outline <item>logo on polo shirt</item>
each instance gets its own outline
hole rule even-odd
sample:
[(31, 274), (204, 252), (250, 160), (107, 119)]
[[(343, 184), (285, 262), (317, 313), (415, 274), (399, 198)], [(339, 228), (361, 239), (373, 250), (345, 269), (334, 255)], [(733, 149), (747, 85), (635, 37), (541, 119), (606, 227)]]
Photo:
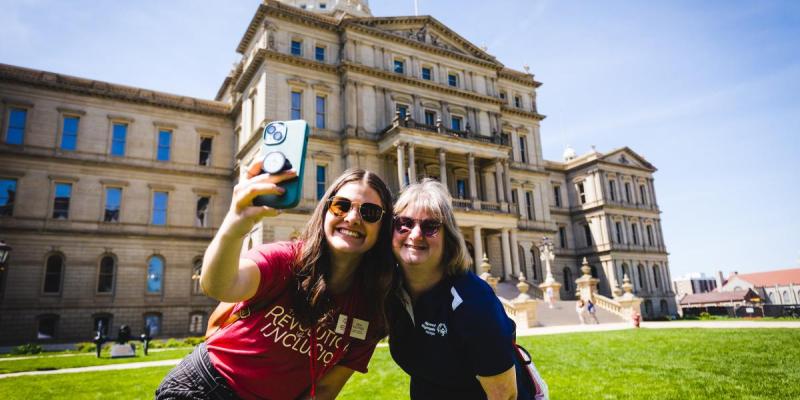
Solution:
[(425, 333), (431, 336), (436, 336), (437, 334), (443, 337), (448, 333), (448, 329), (445, 323), (438, 323), (438, 324), (426, 321), (421, 324), (422, 328)]

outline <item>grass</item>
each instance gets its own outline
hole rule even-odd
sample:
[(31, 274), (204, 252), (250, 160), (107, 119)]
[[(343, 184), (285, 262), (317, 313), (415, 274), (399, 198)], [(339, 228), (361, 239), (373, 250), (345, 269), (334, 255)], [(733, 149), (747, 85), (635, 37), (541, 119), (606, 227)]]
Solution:
[(28, 356), (17, 360), (6, 360), (0, 359), (0, 374), (7, 373), (29, 371), (40, 371), (91, 366), (101, 365), (163, 360), (181, 358), (190, 353), (191, 349), (173, 349), (156, 352), (149, 352), (148, 356), (143, 356), (142, 349), (137, 346), (137, 353), (138, 357), (111, 359), (106, 352), (101, 358), (96, 358), (95, 353), (59, 353), (62, 354), (70, 354), (69, 356), (59, 357), (51, 355)]
[[(540, 371), (547, 381), (552, 399), (781, 399), (800, 398), (800, 329), (685, 329), (653, 330), (649, 329), (539, 336), (520, 338), (520, 343), (530, 350)], [(58, 375), (30, 376), (0, 379), (0, 398), (29, 400), (58, 398), (85, 399), (115, 398), (124, 399), (152, 398), (153, 391), (170, 367), (156, 367), (119, 371), (108, 371)], [(377, 349), (369, 367), (369, 375), (355, 374), (340, 395), (340, 399), (408, 399), (408, 377), (393, 363), (386, 347)], [(0, 362), (0, 364), (21, 362), (21, 360)], [(83, 360), (87, 357), (63, 357)]]

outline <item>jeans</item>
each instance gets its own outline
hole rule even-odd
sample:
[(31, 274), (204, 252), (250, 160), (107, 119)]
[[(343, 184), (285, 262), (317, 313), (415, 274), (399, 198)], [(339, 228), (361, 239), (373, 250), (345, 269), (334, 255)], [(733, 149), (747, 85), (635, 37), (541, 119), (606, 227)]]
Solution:
[(186, 357), (175, 367), (167, 375), (156, 390), (155, 395), (155, 400), (229, 400), (238, 399), (238, 397), (229, 386), (226, 381), (213, 366), (210, 360), (205, 343), (200, 343), (191, 354)]

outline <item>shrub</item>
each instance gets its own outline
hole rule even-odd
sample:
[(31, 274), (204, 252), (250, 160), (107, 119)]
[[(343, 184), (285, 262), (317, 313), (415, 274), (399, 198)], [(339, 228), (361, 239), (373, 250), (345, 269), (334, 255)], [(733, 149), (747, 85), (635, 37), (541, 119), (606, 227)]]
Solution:
[(75, 345), (76, 350), (79, 352), (94, 352), (96, 351), (96, 347), (95, 343), (89, 342), (80, 342)]
[(699, 318), (701, 320), (710, 320), (714, 318), (707, 312), (701, 312)]
[(21, 355), (28, 354), (38, 354), (42, 352), (43, 348), (37, 344), (30, 343), (14, 347), (12, 351), (13, 354)]
[(183, 342), (173, 338), (169, 338), (164, 345), (164, 347), (171, 348), (175, 348), (184, 346)]
[(195, 346), (203, 342), (205, 338), (201, 337), (187, 337), (184, 341), (186, 345), (191, 346)]
[(163, 340), (151, 340), (149, 343), (149, 348), (152, 349), (156, 349), (165, 347), (165, 344)]

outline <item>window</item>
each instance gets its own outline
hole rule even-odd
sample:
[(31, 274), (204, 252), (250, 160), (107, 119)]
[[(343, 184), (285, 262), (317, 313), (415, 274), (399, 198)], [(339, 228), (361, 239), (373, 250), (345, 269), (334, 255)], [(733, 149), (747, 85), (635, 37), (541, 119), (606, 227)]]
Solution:
[(119, 222), (119, 218), (121, 203), (121, 197), (122, 189), (115, 187), (107, 187), (105, 191), (105, 199), (104, 222)]
[(616, 184), (614, 180), (610, 180), (609, 182), (609, 186), (610, 198), (612, 201), (616, 201)]
[(629, 182), (625, 182), (624, 186), (626, 202), (631, 203), (631, 197), (630, 184)]
[(518, 200), (517, 189), (512, 189), (511, 194), (512, 196), (511, 203), (515, 205), (518, 205)]
[(210, 197), (206, 196), (202, 196), (198, 198), (196, 205), (196, 227), (208, 227), (208, 212)]
[(62, 150), (67, 150), (72, 151), (76, 149), (78, 129), (79, 122), (79, 118), (75, 116), (64, 116), (63, 120), (61, 142), (60, 146)]
[(111, 154), (113, 156), (125, 156), (126, 139), (127, 129), (128, 125), (120, 123), (113, 123), (112, 139)]
[(302, 54), (302, 41), (296, 40), (292, 40), (291, 43), (291, 48), (290, 53), (293, 55), (297, 56), (301, 56)]
[(451, 74), (448, 74), (448, 85), (452, 87), (458, 87), (458, 75), (453, 73), (449, 73)]
[(436, 124), (436, 111), (426, 110), (424, 112), (425, 124), (431, 126), (435, 126)]
[(573, 284), (572, 274), (571, 270), (567, 267), (563, 268), (564, 284), (563, 288), (565, 292), (570, 293), (572, 290), (572, 282)]
[(519, 141), (520, 161), (523, 163), (529, 162), (527, 160), (527, 151), (526, 144), (527, 138), (524, 136), (519, 136)]
[(622, 228), (622, 224), (619, 222), (615, 222), (616, 238), (617, 243), (623, 243)]
[(201, 312), (196, 312), (191, 314), (190, 313), (189, 324), (189, 333), (194, 334), (201, 335), (205, 333), (206, 324), (205, 321), (205, 314)]
[(316, 184), (317, 200), (321, 200), (325, 193), (326, 189), (327, 167), (323, 165), (317, 165), (316, 172)]
[(451, 129), (455, 131), (461, 131), (462, 129), (462, 123), (463, 119), (460, 117), (454, 116), (452, 117), (451, 118)]
[(168, 192), (157, 191), (153, 193), (152, 213), (151, 220), (151, 224), (156, 225), (166, 225), (167, 221)]
[(635, 224), (631, 224), (631, 227), (633, 244), (638, 245), (639, 243), (639, 241), (637, 229), (637, 225)]
[(57, 294), (61, 292), (64, 269), (64, 257), (58, 254), (52, 254), (47, 258), (46, 265), (43, 288), (43, 293), (53, 294)]
[(640, 289), (644, 289), (645, 287), (645, 270), (643, 265), (639, 264), (637, 267), (638, 279), (638, 281)]
[(43, 340), (54, 339), (56, 336), (56, 328), (59, 316), (50, 314), (38, 317), (37, 332), (37, 340)]
[(161, 293), (163, 285), (164, 263), (164, 259), (160, 256), (153, 256), (148, 260), (147, 281), (147, 292), (156, 294)]
[(768, 294), (768, 297), (770, 301), (770, 303), (775, 304), (776, 304), (775, 299), (775, 294), (776, 293), (772, 292)]
[(325, 58), (326, 48), (321, 46), (316, 46), (315, 49), (315, 60), (317, 61), (324, 62)]
[(319, 129), (326, 129), (326, 97), (320, 96), (316, 96), (316, 127)]
[(201, 138), (199, 154), (199, 159), (198, 164), (204, 166), (211, 166), (211, 156), (213, 140), (210, 136)]
[(665, 315), (669, 314), (669, 310), (667, 301), (662, 299), (659, 304), (660, 304), (660, 312)]
[(404, 105), (400, 104), (397, 104), (396, 109), (396, 110), (399, 114), (399, 116), (401, 120), (405, 120), (406, 117), (408, 112), (408, 107)]
[(145, 330), (149, 332), (150, 336), (153, 337), (157, 336), (161, 333), (160, 330), (162, 322), (162, 318), (160, 314), (152, 313), (150, 314), (145, 314), (144, 319)]
[(533, 193), (529, 191), (525, 192), (526, 205), (527, 219), (529, 220), (533, 220), (534, 218), (534, 211), (535, 213), (533, 202)]
[(649, 246), (653, 246), (654, 242), (653, 239), (653, 235), (652, 226), (647, 224), (646, 229), (648, 244)]
[(200, 258), (195, 259), (193, 266), (191, 280), (192, 278), (192, 294), (197, 295), (202, 295), (203, 291), (200, 283), (200, 279), (202, 270), (202, 257), (198, 257)]
[(422, 79), (425, 80), (431, 80), (432, 78), (432, 69), (428, 67), (422, 67), (421, 73), (422, 75)]
[(112, 293), (114, 286), (115, 264), (114, 256), (106, 255), (101, 259), (97, 287), (97, 293)]
[(70, 202), (72, 185), (71, 183), (55, 183), (55, 194), (52, 218), (57, 219), (69, 219), (69, 214)]
[(507, 95), (505, 91), (500, 91), (499, 95), (500, 97), (500, 99), (505, 100), (507, 99)]
[(653, 314), (653, 307), (652, 300), (648, 299), (644, 301), (645, 315), (648, 316), (652, 316)]
[(522, 108), (522, 101), (520, 96), (514, 96), (514, 106), (517, 108)]
[(394, 60), (394, 71), (395, 73), (404, 74), (405, 64), (406, 63), (402, 60)]
[(567, 247), (566, 229), (562, 226), (561, 225), (558, 229), (559, 239), (560, 248), (562, 248), (566, 249)]
[(319, 5), (319, 9), (327, 9), (327, 4), (325, 3), (320, 3)]
[(456, 182), (456, 186), (457, 198), (461, 199), (465, 199), (466, 197), (466, 181), (463, 179), (457, 179)]
[(587, 247), (593, 245), (592, 234), (591, 229), (589, 224), (585, 224), (583, 225), (585, 237)]
[(15, 199), (17, 181), (14, 179), (0, 179), (0, 216), (10, 216), (13, 214), (13, 210)]
[(642, 204), (647, 204), (646, 190), (644, 185), (639, 185), (640, 196)]
[(111, 314), (102, 314), (93, 316), (93, 332), (100, 331), (101, 335), (108, 336), (110, 331), (112, 316)]
[(297, 120), (302, 119), (302, 92), (292, 91), (291, 94), (291, 109), (290, 116), (292, 120)]
[(27, 110), (19, 108), (11, 108), (9, 112), (9, 120), (6, 135), (6, 143), (9, 144), (22, 145), (24, 141), (24, 135), (26, 126)]
[(248, 99), (249, 119), (249, 128), (252, 133), (256, 128), (256, 91), (252, 91)]
[(158, 138), (157, 161), (170, 161), (170, 149), (172, 136), (172, 132), (168, 130), (159, 130)]
[(653, 267), (652, 265), (652, 272), (654, 280), (654, 286), (655, 288), (659, 288), (660, 287), (660, 283), (659, 272), (658, 266), (654, 265)]
[(782, 292), (783, 304), (791, 304), (791, 301), (789, 297), (789, 291), (785, 290)]
[(557, 207), (562, 207), (560, 192), (560, 186), (558, 185), (554, 185), (553, 188), (554, 200), (556, 208)]
[(584, 186), (583, 182), (579, 182), (576, 186), (578, 192), (579, 198), (579, 204), (585, 204), (586, 202), (586, 198)]

